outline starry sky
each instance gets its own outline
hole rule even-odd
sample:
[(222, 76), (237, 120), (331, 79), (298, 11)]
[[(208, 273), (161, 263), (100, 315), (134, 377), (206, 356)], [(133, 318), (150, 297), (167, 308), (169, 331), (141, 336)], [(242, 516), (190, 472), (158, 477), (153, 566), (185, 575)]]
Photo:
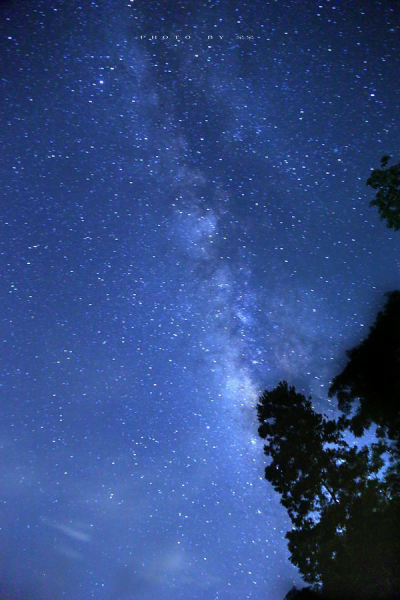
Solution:
[(335, 416), (336, 402), (326, 399), (330, 380), (345, 365), (345, 350), (362, 341), (384, 302), (384, 293), (400, 286), (400, 236), (387, 228), (368, 204), (374, 194), (364, 183), (384, 153), (399, 157), (399, 27), (396, 1), (280, 0), (260, 1), (28, 0), (1, 2), (1, 73), (0, 116), (2, 198), (0, 208), (1, 313), (0, 414), (0, 593), (12, 599), (245, 599), (280, 600), (301, 577), (290, 563), (284, 535), (290, 524), (277, 496), (263, 478), (264, 460), (254, 406), (261, 391), (285, 379), (313, 398), (316, 409)]

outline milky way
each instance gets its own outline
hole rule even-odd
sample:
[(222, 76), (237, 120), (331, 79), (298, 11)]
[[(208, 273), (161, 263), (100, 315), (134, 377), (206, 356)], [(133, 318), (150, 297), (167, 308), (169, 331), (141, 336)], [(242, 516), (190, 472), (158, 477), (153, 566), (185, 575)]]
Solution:
[(281, 598), (300, 578), (290, 561), (284, 536), (290, 525), (278, 497), (263, 478), (264, 461), (254, 407), (260, 392), (284, 379), (314, 398), (316, 407), (332, 417), (336, 412), (335, 401), (326, 399), (329, 382), (345, 362), (345, 351), (364, 338), (388, 291), (399, 287), (400, 242), (368, 205), (372, 197), (364, 182), (383, 154), (397, 155), (399, 144), (398, 116), (399, 28), (395, 2), (321, 1), (254, 2), (182, 1), (46, 2), (5, 2), (1, 9), (1, 135), (2, 139), (1, 268), (1, 453), (0, 570), (2, 595), (12, 598), (197, 599)]

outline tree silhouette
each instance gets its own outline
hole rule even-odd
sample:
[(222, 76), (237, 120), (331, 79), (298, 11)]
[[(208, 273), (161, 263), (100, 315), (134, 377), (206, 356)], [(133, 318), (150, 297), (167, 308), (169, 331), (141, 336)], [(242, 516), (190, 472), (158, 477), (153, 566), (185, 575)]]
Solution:
[[(285, 507), (292, 522), (292, 529), (286, 535), (292, 563), (297, 566), (304, 579), (311, 586), (299, 590), (294, 588), (286, 595), (286, 600), (317, 598), (332, 600), (341, 599), (384, 600), (400, 598), (400, 570), (397, 565), (400, 554), (400, 414), (400, 290), (388, 293), (385, 307), (378, 315), (366, 339), (347, 353), (348, 363), (341, 373), (335, 377), (329, 390), (329, 397), (336, 396), (343, 415), (337, 420), (331, 420), (315, 411), (311, 402), (284, 381), (272, 390), (266, 390), (259, 399), (257, 407), (260, 437), (266, 441), (264, 451), (270, 461), (265, 470), (265, 477), (281, 496), (281, 504)], [(390, 156), (381, 158), (381, 169), (374, 169), (366, 184), (378, 192), (370, 205), (377, 205), (381, 217), (391, 229), (400, 230), (400, 163), (386, 169)], [(352, 446), (344, 437), (350, 432), (359, 437), (374, 423), (377, 427), (378, 442), (360, 447), (354, 442)]]
[(386, 155), (381, 158), (381, 169), (374, 169), (367, 181), (366, 185), (374, 189), (378, 190), (376, 194), (375, 199), (370, 202), (370, 206), (377, 206), (382, 220), (386, 220), (386, 224), (388, 228), (392, 228), (396, 230), (400, 230), (400, 163), (393, 165), (387, 169), (386, 167), (390, 157)]
[(341, 373), (335, 377), (329, 390), (329, 396), (337, 396), (340, 409), (348, 415), (354, 402), (359, 401), (355, 414), (349, 422), (351, 430), (359, 437), (373, 422), (379, 427), (378, 433), (382, 436), (387, 436), (392, 440), (398, 441), (400, 437), (400, 291), (394, 291), (386, 295), (388, 299), (382, 312), (379, 312), (376, 320), (370, 330), (368, 337), (356, 347), (348, 351), (349, 362)]
[(379, 475), (384, 465), (382, 456), (386, 446), (380, 442), (359, 448), (348, 444), (342, 435), (347, 419), (331, 420), (314, 411), (310, 400), (283, 381), (275, 389), (263, 393), (257, 406), (260, 437), (267, 441), (263, 451), (271, 460), (265, 470), (265, 477), (281, 496), (281, 503), (287, 510), (294, 527), (286, 535), (292, 562), (298, 567), (306, 583), (312, 584), (313, 589), (301, 593), (322, 592), (324, 598), (389, 598), (400, 586), (400, 580), (396, 577), (397, 555), (400, 549), (395, 532), (399, 524), (396, 501), (386, 480)]
[(307, 587), (300, 589), (294, 587), (285, 595), (285, 600), (315, 600), (323, 598), (322, 594), (316, 591), (309, 587)]

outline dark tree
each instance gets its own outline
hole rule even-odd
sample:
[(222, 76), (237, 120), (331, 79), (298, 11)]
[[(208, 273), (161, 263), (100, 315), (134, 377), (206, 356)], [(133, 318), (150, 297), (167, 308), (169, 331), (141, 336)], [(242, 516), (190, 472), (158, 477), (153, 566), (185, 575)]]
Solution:
[(309, 587), (298, 589), (294, 587), (285, 595), (285, 600), (323, 600), (323, 595)]
[(259, 435), (266, 441), (264, 452), (271, 460), (265, 470), (265, 477), (281, 496), (281, 503), (287, 510), (294, 527), (286, 535), (292, 563), (297, 566), (305, 581), (314, 586), (303, 593), (319, 592), (326, 598), (389, 598), (400, 586), (400, 582), (396, 575), (398, 543), (395, 533), (398, 522), (392, 494), (385, 479), (378, 476), (384, 464), (382, 456), (385, 446), (380, 443), (360, 448), (352, 447), (344, 440), (343, 431), (346, 420), (333, 421), (314, 411), (311, 401), (282, 381), (274, 390), (264, 392), (258, 403)]
[(381, 169), (374, 169), (365, 184), (377, 190), (375, 199), (370, 202), (370, 206), (377, 206), (382, 220), (385, 220), (388, 228), (400, 229), (400, 163), (390, 166), (392, 167), (386, 168), (388, 162), (390, 158), (389, 156), (383, 156), (381, 160)]
[(343, 371), (335, 377), (329, 391), (329, 397), (336, 396), (341, 410), (348, 415), (354, 402), (359, 401), (355, 414), (350, 421), (350, 428), (358, 437), (374, 422), (379, 428), (379, 434), (397, 442), (400, 437), (400, 291), (393, 291), (387, 295), (388, 299), (382, 312), (378, 313), (377, 319), (371, 328), (368, 337), (356, 347), (346, 352), (349, 360)]

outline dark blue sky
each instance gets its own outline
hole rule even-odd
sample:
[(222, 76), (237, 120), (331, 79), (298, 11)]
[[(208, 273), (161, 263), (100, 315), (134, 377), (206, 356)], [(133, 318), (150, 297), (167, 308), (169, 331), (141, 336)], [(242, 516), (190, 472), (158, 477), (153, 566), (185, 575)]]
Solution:
[(289, 560), (284, 535), (290, 525), (278, 497), (263, 478), (264, 461), (254, 408), (259, 393), (284, 378), (314, 398), (316, 407), (332, 417), (336, 403), (326, 400), (329, 381), (345, 363), (344, 351), (365, 337), (387, 292), (400, 286), (400, 237), (388, 230), (368, 203), (374, 195), (364, 182), (384, 153), (399, 157), (399, 24), (396, 1), (189, 1), (28, 1), (1, 3), (1, 266), (0, 571), (2, 594), (14, 599), (245, 599), (280, 600), (299, 577)]

